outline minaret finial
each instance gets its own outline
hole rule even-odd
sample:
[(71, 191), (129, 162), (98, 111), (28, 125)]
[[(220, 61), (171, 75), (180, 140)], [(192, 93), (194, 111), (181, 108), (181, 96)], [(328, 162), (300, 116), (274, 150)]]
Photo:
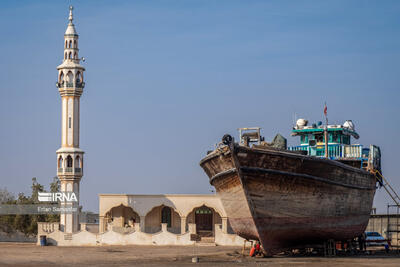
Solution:
[(71, 24), (73, 20), (73, 16), (72, 9), (73, 11), (73, 6), (71, 6), (73, 5), (69, 6), (69, 20)]

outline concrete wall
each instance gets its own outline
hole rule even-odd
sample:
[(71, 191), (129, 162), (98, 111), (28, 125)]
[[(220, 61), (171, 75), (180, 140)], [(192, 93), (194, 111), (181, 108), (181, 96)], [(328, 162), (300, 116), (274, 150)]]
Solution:
[(393, 214), (388, 216), (389, 215), (377, 214), (373, 214), (375, 215), (371, 215), (366, 231), (378, 232), (379, 233), (384, 237), (391, 240), (392, 245), (396, 245), (400, 244), (399, 240), (400, 236), (399, 232), (391, 232), (395, 230), (400, 230), (400, 215)]
[[(139, 231), (133, 231), (126, 234), (121, 233), (111, 230), (104, 233), (92, 233), (85, 230), (86, 227), (81, 226), (82, 231), (72, 234), (66, 234), (59, 230), (59, 223), (39, 223), (37, 243), (40, 246), (40, 236), (46, 235), (47, 241), (49, 245), (66, 246), (88, 246), (111, 245), (191, 245), (195, 242), (190, 241), (190, 234), (195, 233), (196, 228), (193, 224), (189, 224), (190, 231), (183, 234), (173, 234), (167, 230), (167, 224), (162, 224), (161, 231), (153, 234), (145, 233), (140, 231), (140, 227), (134, 227)], [(216, 244), (230, 246), (243, 246), (243, 239), (238, 236), (224, 233), (221, 229), (221, 225), (216, 225)]]
[(23, 233), (19, 232), (15, 232), (11, 233), (0, 232), (0, 242), (36, 242), (36, 236), (32, 235), (33, 236), (27, 236)]

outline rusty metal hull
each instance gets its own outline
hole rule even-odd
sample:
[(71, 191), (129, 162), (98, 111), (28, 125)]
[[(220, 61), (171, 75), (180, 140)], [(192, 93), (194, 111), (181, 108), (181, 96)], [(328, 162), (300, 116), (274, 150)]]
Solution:
[(363, 233), (367, 225), (375, 192), (375, 178), (369, 172), (327, 159), (318, 158), (295, 154), (290, 152), (246, 147), (235, 145), (218, 149), (204, 158), (200, 164), (210, 178), (210, 182), (215, 188), (227, 213), (233, 230), (243, 238), (259, 240), (267, 253), (274, 254), (284, 250), (304, 245), (319, 244), (330, 239), (339, 240), (345, 240), (353, 238)]

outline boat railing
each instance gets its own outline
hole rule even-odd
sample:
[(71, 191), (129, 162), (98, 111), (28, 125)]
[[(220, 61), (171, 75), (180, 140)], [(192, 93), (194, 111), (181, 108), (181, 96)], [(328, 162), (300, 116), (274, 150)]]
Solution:
[[(362, 145), (354, 145), (332, 144), (328, 144), (328, 156), (332, 158), (361, 158), (362, 156)], [(324, 157), (325, 155), (325, 146), (323, 145), (311, 146), (307, 145), (304, 145), (300, 146), (295, 146), (287, 148), (291, 151), (307, 151), (307, 154), (313, 156)]]

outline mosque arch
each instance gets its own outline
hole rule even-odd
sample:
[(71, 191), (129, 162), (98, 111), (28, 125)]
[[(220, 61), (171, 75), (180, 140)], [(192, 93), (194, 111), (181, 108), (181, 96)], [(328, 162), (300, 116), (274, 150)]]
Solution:
[(161, 224), (166, 222), (167, 226), (167, 230), (172, 233), (179, 234), (181, 233), (181, 217), (177, 210), (167, 205), (162, 204), (154, 207), (146, 214), (144, 222), (145, 222), (145, 233), (156, 233), (161, 231)]
[(140, 217), (136, 211), (131, 207), (130, 206), (126, 206), (121, 203), (121, 204), (113, 207), (106, 212), (104, 218), (105, 216), (105, 223), (106, 223), (108, 227), (114, 227), (118, 228), (125, 227), (123, 228), (129, 227), (134, 228), (134, 224), (136, 223), (140, 223)]
[(221, 214), (212, 207), (206, 205), (202, 205), (193, 208), (191, 212), (188, 213), (187, 218), (187, 223), (192, 223), (196, 224), (196, 232), (200, 235), (206, 237), (210, 237), (215, 235), (215, 224), (222, 224), (222, 219)]

